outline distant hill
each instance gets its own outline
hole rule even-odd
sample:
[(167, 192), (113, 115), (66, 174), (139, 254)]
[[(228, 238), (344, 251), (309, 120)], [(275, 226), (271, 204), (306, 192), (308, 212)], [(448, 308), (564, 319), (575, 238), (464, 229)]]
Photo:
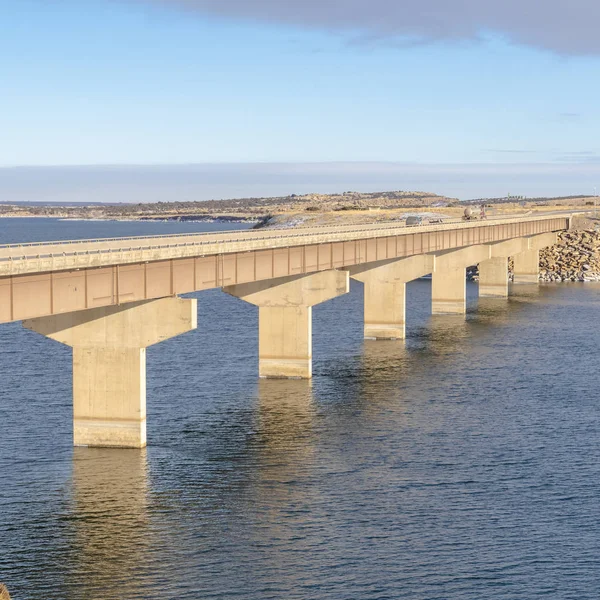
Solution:
[(367, 210), (371, 208), (383, 208), (390, 209), (399, 208), (441, 206), (457, 200), (425, 192), (401, 191), (390, 191), (366, 193), (348, 191), (336, 194), (316, 194), (294, 195), (265, 198), (240, 198), (225, 200), (208, 200), (196, 202), (167, 202), (131, 204), (127, 203), (112, 204), (67, 202), (63, 203), (44, 202), (38, 203), (30, 202), (0, 203), (0, 214), (7, 216), (52, 216), (78, 218), (159, 218), (201, 216), (213, 217), (225, 214), (233, 216), (248, 217), (262, 216), (268, 213), (294, 212), (306, 210), (322, 211), (351, 210)]

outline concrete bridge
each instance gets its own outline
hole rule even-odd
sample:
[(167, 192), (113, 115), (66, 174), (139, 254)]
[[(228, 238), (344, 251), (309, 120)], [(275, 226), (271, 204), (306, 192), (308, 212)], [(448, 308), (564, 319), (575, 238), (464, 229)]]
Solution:
[(146, 445), (146, 347), (197, 328), (197, 300), (179, 298), (180, 294), (216, 288), (259, 307), (259, 376), (310, 378), (312, 374), (312, 306), (349, 292), (349, 277), (364, 283), (364, 336), (369, 339), (403, 339), (405, 335), (405, 283), (431, 273), (433, 314), (464, 314), (466, 309), (466, 267), (479, 264), (479, 295), (500, 298), (508, 297), (508, 257), (514, 258), (514, 283), (538, 284), (539, 250), (556, 242), (557, 232), (570, 228), (571, 214), (551, 214), (415, 227), (393, 223), (289, 230), (267, 230), (60, 242), (0, 246), (0, 323), (22, 320), (25, 327), (73, 348), (74, 445), (140, 447)]

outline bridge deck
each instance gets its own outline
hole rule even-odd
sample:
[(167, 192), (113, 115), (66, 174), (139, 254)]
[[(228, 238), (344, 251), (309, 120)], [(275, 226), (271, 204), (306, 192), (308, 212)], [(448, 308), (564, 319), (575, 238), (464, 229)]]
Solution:
[(198, 234), (41, 243), (0, 246), (0, 323), (5, 322), (168, 296), (236, 284), (332, 269), (378, 261), (446, 250), (569, 229), (571, 213), (551, 213), (543, 215), (515, 217), (414, 227), (406, 227), (399, 223), (278, 230), (261, 230)]
[(544, 222), (551, 218), (568, 218), (573, 213), (549, 213), (542, 215), (491, 219), (467, 222), (454, 220), (440, 224), (415, 227), (407, 227), (402, 223), (380, 223), (369, 225), (325, 226), (312, 228), (228, 231), (215, 233), (177, 234), (172, 235), (98, 239), (0, 245), (0, 277), (24, 273), (60, 271), (67, 269), (105, 266), (195, 256), (200, 256), (318, 244), (424, 233), (490, 228), (508, 224)]

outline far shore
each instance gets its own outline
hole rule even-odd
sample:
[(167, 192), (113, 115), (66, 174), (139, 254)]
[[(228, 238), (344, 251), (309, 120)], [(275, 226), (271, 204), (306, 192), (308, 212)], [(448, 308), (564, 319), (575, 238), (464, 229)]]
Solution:
[(474, 218), (479, 218), (483, 211), (487, 218), (560, 210), (567, 210), (576, 212), (593, 210), (600, 199), (588, 196), (576, 196), (530, 199), (510, 197), (461, 201), (457, 199), (424, 192), (390, 191), (370, 193), (346, 192), (339, 194), (314, 194), (269, 198), (254, 198), (193, 202), (165, 202), (141, 204), (108, 204), (104, 205), (66, 204), (0, 204), (0, 218), (51, 218), (74, 221), (170, 222), (209, 223), (244, 223), (257, 228), (295, 228), (331, 225), (357, 225), (403, 221), (410, 215), (420, 215), (426, 220), (460, 219), (468, 209)]

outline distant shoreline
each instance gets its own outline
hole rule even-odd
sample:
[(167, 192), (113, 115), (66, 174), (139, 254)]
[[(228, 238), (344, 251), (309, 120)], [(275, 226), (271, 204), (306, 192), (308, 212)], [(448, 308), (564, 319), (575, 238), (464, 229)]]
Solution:
[(250, 227), (275, 229), (297, 227), (316, 227), (330, 225), (357, 225), (403, 221), (410, 215), (421, 215), (425, 218), (433, 216), (437, 218), (462, 218), (466, 209), (478, 211), (483, 203), (487, 216), (509, 216), (517, 213), (556, 210), (590, 210), (600, 198), (580, 196), (528, 199), (511, 197), (462, 202), (453, 198), (420, 192), (395, 191), (368, 193), (347, 191), (339, 194), (311, 194), (299, 196), (293, 194), (285, 197), (251, 198), (195, 202), (163, 202), (128, 204), (84, 205), (12, 204), (0, 203), (0, 218), (51, 218), (77, 221), (195, 223), (223, 225), (238, 224)]
[(242, 223), (255, 224), (260, 223), (262, 219), (254, 217), (243, 217), (183, 216), (172, 217), (156, 216), (149, 216), (137, 217), (133, 216), (123, 217), (75, 217), (56, 215), (37, 215), (28, 214), (24, 215), (0, 215), (0, 219), (54, 219), (62, 221), (117, 222), (179, 222), (183, 223), (187, 222), (192, 223)]

